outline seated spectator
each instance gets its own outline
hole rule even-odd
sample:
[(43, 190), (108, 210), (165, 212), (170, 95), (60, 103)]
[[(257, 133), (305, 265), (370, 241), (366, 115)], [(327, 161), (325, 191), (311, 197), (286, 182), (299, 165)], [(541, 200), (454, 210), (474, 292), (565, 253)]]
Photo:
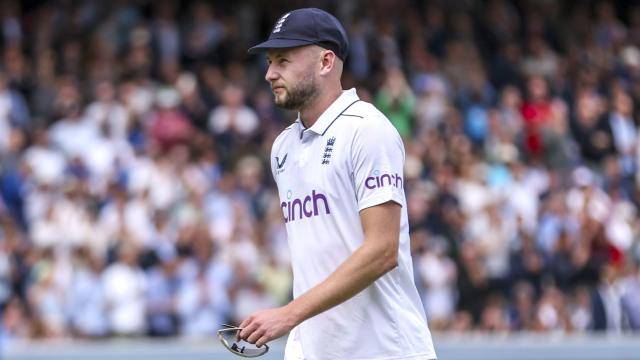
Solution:
[(384, 84), (376, 96), (375, 100), (375, 104), (378, 109), (385, 114), (403, 137), (408, 137), (411, 133), (413, 129), (413, 119), (415, 104), (415, 98), (411, 89), (408, 85), (402, 72), (397, 68), (391, 68), (387, 71)]
[(579, 146), (582, 158), (590, 164), (596, 164), (610, 154), (614, 153), (614, 144), (611, 129), (608, 122), (602, 118), (604, 109), (603, 108), (602, 99), (592, 91), (584, 90), (577, 95), (574, 116), (571, 125), (572, 132), (575, 140)]
[(138, 249), (132, 244), (124, 242), (117, 248), (117, 260), (106, 267), (101, 277), (101, 282), (105, 297), (105, 304), (109, 330), (112, 335), (128, 336), (143, 335), (147, 329), (145, 303), (145, 297), (148, 290), (148, 284), (143, 271), (138, 265)]
[(254, 135), (258, 128), (258, 119), (255, 111), (246, 105), (244, 91), (236, 85), (231, 84), (227, 84), (222, 93), (222, 103), (210, 112), (209, 119), (209, 131), (223, 144), (241, 144), (247, 141)]
[(179, 264), (179, 260), (172, 248), (166, 248), (157, 252), (159, 263), (146, 272), (148, 287), (148, 291), (146, 297), (146, 314), (148, 326), (148, 334), (152, 336), (170, 336), (177, 335), (179, 330), (178, 314), (175, 300), (181, 284), (177, 271)]
[(106, 297), (105, 289), (102, 286), (101, 280), (102, 272), (106, 269), (100, 254), (91, 254), (88, 247), (80, 247), (75, 250), (73, 255), (74, 267), (74, 273), (69, 291), (66, 299), (67, 303), (71, 329), (77, 336), (90, 338), (103, 337), (109, 334), (109, 323), (107, 318)]
[(148, 127), (151, 138), (157, 142), (163, 150), (167, 150), (174, 145), (188, 142), (192, 135), (193, 131), (192, 125), (183, 113), (179, 109), (180, 99), (179, 94), (174, 88), (162, 88), (156, 94), (156, 103), (157, 107), (156, 111), (152, 112), (148, 121)]

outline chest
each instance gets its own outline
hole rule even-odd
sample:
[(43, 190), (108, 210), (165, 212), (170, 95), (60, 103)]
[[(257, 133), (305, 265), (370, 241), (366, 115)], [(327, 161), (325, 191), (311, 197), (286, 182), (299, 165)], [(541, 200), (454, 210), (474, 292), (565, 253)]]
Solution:
[(280, 196), (283, 201), (301, 196), (303, 197), (313, 192), (326, 194), (327, 196), (338, 197), (344, 192), (345, 188), (351, 189), (351, 164), (348, 139), (337, 134), (327, 134), (323, 136), (315, 136), (306, 139), (290, 138), (274, 153), (274, 173)]

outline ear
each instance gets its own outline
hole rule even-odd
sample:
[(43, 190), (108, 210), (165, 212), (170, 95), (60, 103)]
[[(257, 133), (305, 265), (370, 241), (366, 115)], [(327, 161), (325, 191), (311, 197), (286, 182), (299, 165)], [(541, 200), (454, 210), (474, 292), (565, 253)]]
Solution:
[(323, 50), (320, 54), (320, 63), (321, 61), (320, 75), (325, 75), (329, 74), (333, 70), (337, 60), (337, 57), (333, 51), (329, 50)]

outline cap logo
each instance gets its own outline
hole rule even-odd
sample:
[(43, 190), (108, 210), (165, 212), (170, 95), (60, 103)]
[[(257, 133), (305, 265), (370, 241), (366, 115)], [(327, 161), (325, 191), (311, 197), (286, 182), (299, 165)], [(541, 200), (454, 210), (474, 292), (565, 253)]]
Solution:
[(276, 23), (274, 27), (273, 33), (277, 33), (280, 32), (283, 25), (286, 20), (290, 14), (291, 13), (287, 13), (281, 17)]

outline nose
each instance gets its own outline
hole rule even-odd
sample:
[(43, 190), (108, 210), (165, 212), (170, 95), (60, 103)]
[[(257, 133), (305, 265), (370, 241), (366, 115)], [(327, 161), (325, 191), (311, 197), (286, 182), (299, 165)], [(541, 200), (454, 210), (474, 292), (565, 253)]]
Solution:
[(279, 77), (278, 72), (273, 69), (273, 65), (269, 65), (269, 66), (265, 75), (265, 80), (269, 82), (271, 82), (275, 80)]

